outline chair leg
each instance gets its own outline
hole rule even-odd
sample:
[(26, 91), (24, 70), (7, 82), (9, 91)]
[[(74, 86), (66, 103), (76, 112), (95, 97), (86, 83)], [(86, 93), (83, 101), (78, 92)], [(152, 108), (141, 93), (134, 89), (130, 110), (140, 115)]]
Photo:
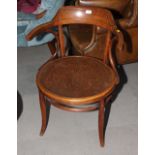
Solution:
[(42, 118), (42, 124), (40, 134), (40, 136), (44, 136), (43, 135), (46, 129), (47, 123), (47, 117), (46, 104), (45, 96), (40, 92), (42, 91), (39, 91), (39, 96), (40, 106)]
[(104, 106), (105, 103), (103, 98), (100, 102), (99, 108), (98, 121), (98, 128), (99, 136), (100, 144), (103, 148), (104, 144), (104, 119), (105, 105)]
[(57, 39), (54, 39), (50, 42), (48, 42), (48, 46), (52, 56), (55, 54), (56, 50), (55, 44), (56, 40)]

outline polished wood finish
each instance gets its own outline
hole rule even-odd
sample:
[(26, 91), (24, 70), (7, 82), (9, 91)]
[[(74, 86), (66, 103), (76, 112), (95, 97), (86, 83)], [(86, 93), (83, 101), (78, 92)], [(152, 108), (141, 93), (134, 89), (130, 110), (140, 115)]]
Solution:
[[(87, 21), (86, 24), (94, 24), (94, 22), (96, 26), (99, 26), (112, 32), (116, 32), (117, 31), (117, 27), (114, 21), (112, 14), (108, 10), (94, 7), (89, 7), (75, 6), (77, 7), (69, 6), (66, 7), (63, 7), (61, 8), (53, 19), (53, 20), (47, 23), (43, 24), (40, 25), (33, 29), (26, 37), (27, 40), (30, 40), (41, 33), (42, 32), (49, 32), (49, 29), (55, 36), (56, 34), (50, 30), (51, 27), (63, 25), (70, 24), (84, 24), (86, 20)], [(94, 20), (91, 19), (93, 18)]]
[(104, 146), (104, 138), (105, 140), (104, 135), (104, 119), (105, 105), (104, 99), (101, 99), (99, 107), (98, 120), (98, 125), (99, 135), (100, 145), (103, 146)]
[[(111, 13), (107, 10), (99, 8), (89, 7), (70, 6), (66, 7), (62, 7), (51, 22), (43, 24), (37, 27), (33, 30), (27, 35), (27, 39), (29, 40), (40, 33), (45, 32), (53, 33), (56, 37), (56, 43), (53, 43), (52, 46), (53, 51), (59, 51), (54, 49), (60, 49), (60, 57), (57, 59), (52, 59), (47, 62), (41, 66), (37, 74), (36, 79), (36, 83), (39, 90), (41, 113), (42, 111), (42, 121), (41, 136), (45, 131), (47, 122), (46, 113), (46, 98), (50, 99), (50, 104), (64, 110), (78, 112), (87, 111), (91, 111), (97, 109), (98, 107), (94, 106), (94, 102), (99, 102), (99, 113), (98, 121), (99, 135), (100, 145), (103, 146), (104, 142), (104, 135), (103, 131), (104, 127), (104, 101), (103, 99), (111, 95), (113, 91), (119, 82), (119, 78), (111, 50), (114, 36), (121, 36), (121, 32), (118, 30)], [(90, 24), (101, 27), (101, 31), (106, 31), (107, 33), (105, 40), (105, 52), (102, 53), (102, 58), (101, 60), (91, 57), (83, 55), (81, 56), (65, 56), (66, 49), (66, 45), (64, 39), (65, 36), (63, 30), (63, 26), (67, 24)], [(57, 27), (57, 32), (51, 29)], [(120, 44), (120, 50), (122, 45)]]
[(47, 118), (46, 115), (47, 115), (46, 112), (46, 102), (45, 97), (41, 92), (39, 89), (39, 98), (40, 106), (42, 117), (42, 125), (40, 133), (41, 137), (43, 135), (46, 129)]
[[(101, 61), (91, 57), (79, 56), (72, 56), (68, 57), (67, 57), (56, 59), (44, 65), (37, 75), (36, 82), (39, 88), (44, 94), (45, 95), (59, 102), (64, 103), (68, 105), (78, 105), (99, 101), (102, 97), (108, 95), (114, 87), (116, 83), (116, 75), (114, 71), (108, 66)], [(96, 77), (96, 73), (101, 76)]]
[(55, 56), (57, 53), (55, 43), (56, 45), (56, 39), (54, 39), (50, 42), (48, 42), (48, 46), (50, 50), (52, 56)]
[(85, 106), (86, 105), (82, 106), (74, 106), (76, 105), (73, 106), (60, 103), (53, 100), (51, 100), (50, 104), (56, 107), (64, 110), (74, 112), (72, 111), (77, 112), (82, 112), (93, 111), (98, 109), (98, 106), (96, 105), (91, 105), (93, 104), (89, 105)]

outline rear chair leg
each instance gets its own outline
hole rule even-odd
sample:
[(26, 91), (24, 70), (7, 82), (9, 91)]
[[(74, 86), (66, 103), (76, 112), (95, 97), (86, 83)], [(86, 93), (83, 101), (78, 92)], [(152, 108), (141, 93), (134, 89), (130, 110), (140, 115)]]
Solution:
[(51, 40), (53, 41), (48, 42), (48, 46), (52, 56), (54, 56), (56, 52), (56, 46), (55, 48), (56, 39)]
[(100, 102), (99, 108), (98, 119), (98, 126), (99, 138), (100, 144), (103, 148), (104, 144), (104, 119), (105, 107), (105, 103), (103, 98)]

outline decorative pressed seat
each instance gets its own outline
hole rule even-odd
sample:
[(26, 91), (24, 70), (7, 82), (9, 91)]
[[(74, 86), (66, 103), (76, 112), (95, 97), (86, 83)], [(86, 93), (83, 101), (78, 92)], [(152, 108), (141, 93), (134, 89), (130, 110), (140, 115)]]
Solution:
[[(53, 53), (60, 50), (60, 58), (53, 57), (40, 67), (36, 77), (36, 82), (39, 92), (40, 105), (41, 109), (42, 117), (42, 125), (40, 135), (43, 135), (46, 129), (47, 121), (47, 114), (46, 107), (49, 103), (61, 109), (71, 111), (77, 112), (88, 111), (99, 109), (98, 125), (100, 145), (103, 146), (104, 144), (104, 117), (105, 103), (107, 103), (114, 89), (119, 83), (119, 77), (116, 69), (111, 50), (112, 42), (113, 37), (120, 38), (121, 32), (117, 30), (115, 23), (111, 14), (108, 10), (93, 7), (89, 7), (67, 6), (60, 9), (52, 21), (41, 25), (37, 27), (33, 30), (27, 35), (27, 39), (30, 40), (34, 37), (43, 32), (51, 33), (55, 35), (56, 40), (52, 45)], [(64, 38), (63, 26), (70, 24), (92, 24), (98, 26), (107, 31), (107, 35), (105, 39), (105, 47), (103, 55), (103, 60), (100, 60), (93, 57), (84, 56), (84, 54), (80, 56), (65, 56), (66, 50), (66, 41)], [(57, 32), (52, 30), (53, 27), (57, 27)], [(98, 107), (93, 105), (98, 101)]]
[(39, 71), (37, 75), (37, 84), (40, 90), (44, 92), (45, 95), (63, 103), (76, 105), (88, 102), (97, 101), (102, 97), (109, 93), (115, 85), (116, 82), (116, 78), (114, 73), (112, 69), (101, 61), (91, 57), (77, 56), (73, 56), (69, 57), (65, 57), (53, 60), (43, 66)]

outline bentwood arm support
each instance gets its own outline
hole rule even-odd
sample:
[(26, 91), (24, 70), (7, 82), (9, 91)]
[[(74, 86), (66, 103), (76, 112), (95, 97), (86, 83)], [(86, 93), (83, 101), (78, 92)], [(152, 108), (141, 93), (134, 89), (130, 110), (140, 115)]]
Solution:
[(26, 38), (28, 41), (33, 39), (35, 37), (44, 32), (46, 32), (50, 29), (50, 33), (55, 34), (53, 35), (57, 35), (49, 28), (53, 27), (52, 26), (51, 22), (47, 22), (49, 23), (42, 24), (38, 26), (31, 31), (26, 35)]
[(48, 42), (48, 46), (50, 50), (52, 57), (52, 58), (55, 57), (56, 53), (57, 53), (56, 46), (56, 40), (58, 37), (57, 33), (52, 30), (51, 27), (51, 23), (47, 23), (40, 25), (35, 28), (29, 33), (26, 35), (26, 38), (27, 40), (31, 40), (35, 37), (44, 32), (50, 33), (54, 35), (56, 39), (54, 39), (50, 42)]
[[(112, 48), (113, 44), (115, 40), (115, 38), (112, 38), (112, 35), (110, 31), (108, 31), (107, 34), (106, 44), (105, 49), (106, 47), (106, 52), (104, 54), (104, 59), (102, 60), (105, 60), (105, 63), (109, 63), (109, 64), (115, 73), (116, 77), (116, 85), (119, 84), (120, 80), (117, 69), (116, 68), (116, 63), (114, 57), (113, 59)], [(122, 44), (118, 45), (120, 46), (120, 51), (123, 47), (123, 43), (123, 42), (122, 43)], [(123, 37), (121, 41), (117, 41), (120, 42), (124, 40), (123, 39)], [(122, 36), (120, 32), (119, 36), (120, 35)], [(118, 31), (117, 33), (119, 33)]]

